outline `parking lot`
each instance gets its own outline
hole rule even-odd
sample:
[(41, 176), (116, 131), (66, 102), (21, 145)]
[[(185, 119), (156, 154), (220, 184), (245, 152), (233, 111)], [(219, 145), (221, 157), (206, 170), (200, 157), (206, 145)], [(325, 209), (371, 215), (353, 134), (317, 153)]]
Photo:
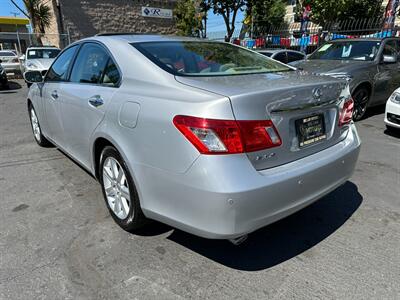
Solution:
[(387, 134), (383, 121), (383, 108), (374, 108), (367, 118), (357, 124), (363, 145), (356, 172), (349, 182), (311, 206), (285, 219), (251, 234), (244, 244), (236, 247), (228, 242), (202, 239), (158, 223), (153, 223), (136, 234), (132, 234), (122, 231), (108, 213), (98, 184), (89, 174), (55, 148), (41, 148), (36, 145), (31, 132), (26, 107), (27, 88), (21, 79), (11, 82), (11, 90), (0, 92), (0, 299), (258, 299), (320, 298), (325, 299), (400, 299), (400, 134)]

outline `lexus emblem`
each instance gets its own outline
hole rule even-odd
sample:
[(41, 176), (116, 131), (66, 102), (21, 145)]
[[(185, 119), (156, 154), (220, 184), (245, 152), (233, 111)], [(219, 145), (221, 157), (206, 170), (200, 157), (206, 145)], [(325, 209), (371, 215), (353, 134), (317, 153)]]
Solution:
[(320, 101), (322, 96), (322, 90), (320, 88), (317, 88), (313, 89), (312, 93), (315, 100)]

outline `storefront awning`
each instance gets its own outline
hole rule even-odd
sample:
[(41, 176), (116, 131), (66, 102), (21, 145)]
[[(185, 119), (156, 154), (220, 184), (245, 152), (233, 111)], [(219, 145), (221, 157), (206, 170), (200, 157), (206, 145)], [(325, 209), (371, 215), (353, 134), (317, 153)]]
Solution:
[(0, 25), (28, 25), (29, 23), (29, 19), (25, 18), (11, 17), (0, 17)]

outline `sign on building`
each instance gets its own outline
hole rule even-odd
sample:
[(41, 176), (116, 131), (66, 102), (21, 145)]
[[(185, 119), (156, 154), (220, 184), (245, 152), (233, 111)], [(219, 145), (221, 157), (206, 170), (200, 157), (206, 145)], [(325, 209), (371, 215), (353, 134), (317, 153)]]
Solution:
[(166, 9), (151, 7), (142, 7), (142, 16), (146, 17), (165, 18), (172, 19), (173, 17), (173, 13), (172, 9)]

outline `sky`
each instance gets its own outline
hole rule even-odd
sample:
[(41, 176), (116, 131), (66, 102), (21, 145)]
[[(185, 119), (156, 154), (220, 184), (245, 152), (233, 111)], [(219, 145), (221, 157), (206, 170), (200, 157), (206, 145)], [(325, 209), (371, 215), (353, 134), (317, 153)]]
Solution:
[[(16, 16), (18, 17), (24, 17), (24, 15), (12, 4), (10, 0), (0, 0), (0, 16), (13, 16), (13, 13), (18, 13), (20, 14)], [(22, 1), (23, 0), (15, 0), (15, 1), (20, 7), (24, 7)]]
[[(215, 15), (210, 10), (207, 28), (209, 32), (221, 32), (226, 30), (225, 24), (221, 15)], [(18, 9), (12, 4), (10, 0), (0, 0), (0, 16), (11, 16), (15, 13), (19, 13), (18, 17), (24, 17), (24, 15), (18, 11)], [(242, 21), (244, 17), (244, 12), (239, 12), (237, 18), (236, 22), (236, 26), (240, 29)], [(14, 0), (20, 7), (24, 7), (22, 1), (23, 0)]]

